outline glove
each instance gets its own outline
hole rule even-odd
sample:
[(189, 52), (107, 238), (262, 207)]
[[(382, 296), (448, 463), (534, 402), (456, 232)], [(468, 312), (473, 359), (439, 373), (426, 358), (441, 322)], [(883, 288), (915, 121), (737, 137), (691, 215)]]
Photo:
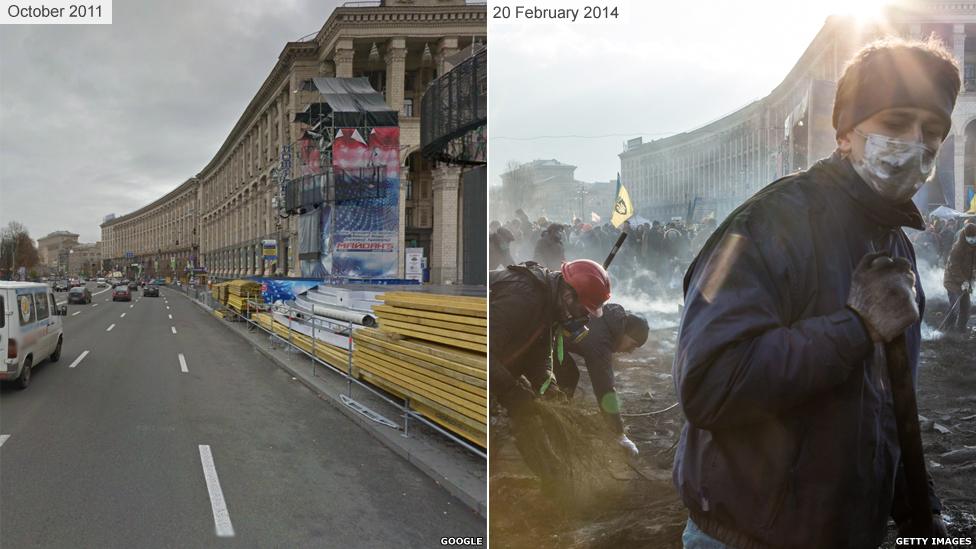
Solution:
[(636, 458), (639, 454), (639, 450), (635, 443), (630, 439), (628, 438), (626, 434), (622, 434), (618, 437), (617, 442), (632, 458)]
[(530, 388), (519, 380), (508, 392), (499, 397), (499, 402), (508, 412), (510, 417), (520, 417), (534, 414), (535, 393)]
[(853, 273), (852, 282), (847, 301), (847, 306), (856, 312), (864, 323), (873, 341), (886, 343), (891, 341), (919, 319), (919, 312), (916, 300), (915, 277), (909, 261), (903, 258), (892, 259), (885, 253), (872, 253), (864, 256)]

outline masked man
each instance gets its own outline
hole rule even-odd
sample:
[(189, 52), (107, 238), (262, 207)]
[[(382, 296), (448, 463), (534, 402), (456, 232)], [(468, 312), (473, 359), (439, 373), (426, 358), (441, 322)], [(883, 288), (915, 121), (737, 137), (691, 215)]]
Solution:
[[(685, 301), (673, 371), (680, 403), (687, 419), (676, 454), (673, 478), (690, 516), (683, 538), (686, 547), (733, 547), (850, 548), (877, 547), (884, 539), (889, 515), (903, 528), (910, 515), (890, 388), (881, 345), (904, 334), (913, 375), (917, 368), (924, 297), (918, 279), (912, 246), (900, 227), (924, 228), (922, 217), (910, 199), (933, 173), (936, 154), (950, 127), (950, 118), (960, 86), (959, 69), (952, 56), (937, 42), (909, 42), (893, 39), (869, 44), (850, 61), (838, 83), (833, 114), (837, 150), (805, 171), (776, 181), (739, 206), (710, 237), (684, 277)], [(930, 489), (931, 529), (943, 533), (939, 501)]]
[(960, 333), (965, 333), (970, 314), (973, 286), (976, 275), (976, 225), (967, 224), (960, 232), (949, 254), (944, 276), (944, 286), (948, 293), (950, 308), (946, 322), (948, 330)]
[[(601, 317), (603, 304), (610, 298), (610, 281), (601, 264), (583, 259), (563, 263), (561, 271), (551, 271), (532, 262), (509, 266), (505, 269), (490, 273), (489, 307), (491, 322), (489, 363), (490, 391), (511, 414), (516, 415), (537, 396), (545, 392), (551, 384), (552, 356), (565, 339), (573, 340), (581, 338), (590, 317)], [(531, 388), (517, 381), (525, 376)]]
[[(649, 329), (646, 319), (628, 312), (619, 304), (609, 303), (603, 307), (603, 315), (599, 318), (591, 319), (588, 324), (589, 333), (581, 339), (567, 343), (566, 350), (579, 355), (583, 358), (591, 385), (602, 415), (609, 429), (615, 436), (618, 444), (635, 458), (639, 452), (638, 446), (626, 435), (620, 412), (620, 402), (614, 386), (613, 355), (617, 353), (631, 353), (647, 341)], [(580, 377), (580, 371), (572, 355), (566, 353), (554, 361), (553, 369), (559, 389), (572, 398)]]

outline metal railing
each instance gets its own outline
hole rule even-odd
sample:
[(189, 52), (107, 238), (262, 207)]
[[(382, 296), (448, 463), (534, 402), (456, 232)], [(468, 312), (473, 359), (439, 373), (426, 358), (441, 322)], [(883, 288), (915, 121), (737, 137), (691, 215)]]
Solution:
[[(293, 331), (290, 324), (294, 313), (302, 312), (286, 304), (289, 320), (287, 339), (251, 319), (251, 301), (247, 300), (244, 315), (214, 299), (209, 289), (205, 287), (184, 285), (171, 288), (178, 290), (212, 310), (228, 311), (240, 321), (248, 322), (248, 332), (257, 328), (268, 334), (273, 349), (276, 340), (312, 359), (312, 375), (316, 377), (315, 364), (319, 364), (335, 374), (345, 379), (347, 384), (346, 398), (352, 400), (353, 385), (360, 387), (398, 410), (403, 420), (402, 427), (397, 426), (398, 431), (402, 429), (402, 436), (409, 438), (409, 420), (415, 419), (455, 443), (477, 456), (487, 460), (487, 455), (485, 451), (426, 418), (418, 412), (410, 408), (410, 397), (404, 398), (401, 402), (353, 376), (354, 367), (352, 362), (353, 350), (352, 334), (354, 329), (352, 322), (347, 322), (349, 345), (348, 357), (345, 371), (323, 359), (314, 353), (316, 341), (313, 322), (312, 353), (303, 349), (292, 341)], [(344, 400), (343, 405), (350, 406)]]

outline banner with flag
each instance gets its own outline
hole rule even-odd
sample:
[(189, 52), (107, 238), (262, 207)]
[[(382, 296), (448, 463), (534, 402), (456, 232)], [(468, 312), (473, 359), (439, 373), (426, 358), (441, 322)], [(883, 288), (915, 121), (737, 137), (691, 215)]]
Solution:
[(617, 175), (617, 194), (612, 213), (611, 222), (617, 229), (628, 219), (634, 214), (633, 206), (630, 199), (629, 194), (626, 189), (621, 183), (619, 173)]

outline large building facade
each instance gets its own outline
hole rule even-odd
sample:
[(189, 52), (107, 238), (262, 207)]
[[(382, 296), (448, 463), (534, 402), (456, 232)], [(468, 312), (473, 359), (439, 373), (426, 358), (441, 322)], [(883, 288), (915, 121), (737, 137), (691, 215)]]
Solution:
[(644, 144), (639, 138), (628, 142), (620, 156), (622, 179), (639, 214), (647, 218), (665, 220), (675, 216), (699, 219), (713, 212), (721, 217), (765, 185), (782, 176), (803, 169), (831, 153), (836, 146), (831, 117), (836, 84), (848, 59), (865, 44), (879, 37), (892, 34), (913, 38), (924, 38), (934, 34), (955, 54), (964, 84), (952, 117), (952, 129), (939, 154), (936, 179), (915, 197), (924, 212), (941, 203), (964, 211), (974, 194), (976, 155), (976, 3), (930, 0), (912, 0), (888, 9), (883, 19), (869, 24), (848, 17), (830, 17), (787, 76), (769, 95), (701, 128)]
[[(342, 78), (365, 77), (399, 115), (401, 159), (399, 264), (402, 276), (404, 246), (424, 247), (426, 257), (431, 258), (436, 225), (434, 197), (445, 198), (440, 189), (458, 189), (459, 169), (434, 164), (420, 154), (420, 101), (428, 84), (456, 64), (458, 53), (474, 43), (486, 43), (487, 13), (485, 4), (468, 4), (463, 0), (384, 0), (376, 3), (352, 2), (336, 9), (314, 37), (286, 44), (276, 64), (211, 161), (200, 172), (169, 193), (137, 211), (105, 221), (102, 225), (105, 258), (119, 266), (136, 263), (146, 271), (179, 276), (194, 270), (219, 278), (256, 275), (273, 276), (300, 276), (298, 249), (298, 215), (287, 215), (275, 173), (287, 160), (290, 145), (297, 142), (304, 129), (295, 116), (320, 99), (310, 79), (321, 76)], [(433, 253), (442, 265), (431, 264), (432, 282), (454, 282), (458, 258)], [(277, 258), (267, 261), (262, 254), (262, 241), (277, 242)]]
[(604, 182), (591, 183), (577, 180), (575, 176), (576, 166), (553, 159), (538, 159), (527, 163), (510, 165), (508, 170), (500, 175), (502, 184), (492, 196), (492, 215), (500, 221), (511, 218), (517, 209), (521, 209), (533, 220), (544, 217), (553, 222), (570, 223), (576, 218), (588, 223), (593, 220), (591, 214), (595, 213), (603, 220), (609, 220), (615, 184)]

